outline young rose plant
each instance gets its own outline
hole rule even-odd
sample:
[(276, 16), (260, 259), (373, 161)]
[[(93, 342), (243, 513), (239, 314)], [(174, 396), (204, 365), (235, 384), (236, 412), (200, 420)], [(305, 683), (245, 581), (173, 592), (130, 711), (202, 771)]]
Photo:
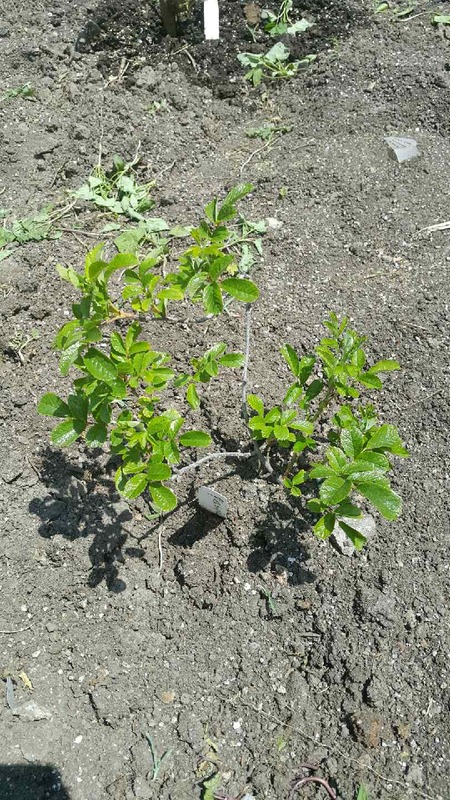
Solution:
[[(207, 431), (186, 429), (185, 419), (176, 408), (161, 410), (164, 393), (170, 386), (183, 390), (186, 403), (195, 411), (201, 404), (201, 386), (219, 376), (223, 368), (243, 368), (243, 400), (250, 438), (262, 464), (281, 466), (280, 478), (288, 491), (318, 517), (313, 530), (321, 540), (331, 536), (337, 521), (358, 550), (365, 542), (363, 535), (349, 523), (362, 514), (361, 501), (372, 503), (385, 518), (393, 521), (401, 511), (401, 499), (390, 486), (391, 457), (408, 455), (393, 425), (379, 424), (373, 406), (360, 404), (360, 391), (382, 389), (381, 374), (398, 368), (397, 362), (388, 359), (367, 367), (363, 338), (332, 313), (325, 323), (329, 333), (312, 354), (299, 356), (288, 343), (280, 350), (294, 378), (280, 404), (266, 410), (263, 399), (251, 393), (246, 397), (250, 309), (260, 292), (246, 274), (252, 259), (249, 247), (262, 251), (259, 238), (253, 238), (264, 230), (263, 224), (239, 220), (235, 204), (254, 188), (248, 184), (233, 188), (221, 204), (216, 198), (206, 206), (204, 219), (190, 232), (193, 242), (178, 258), (176, 268), (167, 274), (163, 268), (168, 256), (164, 245), (157, 246), (141, 260), (135, 253), (118, 253), (108, 261), (103, 259), (103, 245), (99, 245), (87, 255), (83, 274), (71, 268), (58, 267), (61, 277), (71, 282), (82, 297), (72, 306), (74, 318), (61, 328), (54, 342), (60, 353), (60, 369), (63, 376), (76, 369), (71, 392), (66, 400), (51, 392), (44, 395), (37, 406), (40, 413), (61, 419), (50, 436), (55, 445), (65, 447), (81, 438), (90, 447), (108, 446), (121, 459), (115, 478), (117, 489), (130, 500), (145, 492), (157, 514), (174, 510), (178, 499), (168, 485), (188, 450), (207, 447), (213, 442)], [(190, 371), (177, 374), (170, 364), (170, 354), (156, 350), (142, 334), (142, 323), (147, 316), (164, 320), (169, 304), (188, 300), (202, 305), (207, 316), (218, 316), (230, 301), (245, 303), (247, 345), (245, 354), (231, 352), (225, 341), (218, 343), (200, 357), (190, 359)], [(252, 447), (240, 453), (210, 453), (208, 457), (252, 457)]]

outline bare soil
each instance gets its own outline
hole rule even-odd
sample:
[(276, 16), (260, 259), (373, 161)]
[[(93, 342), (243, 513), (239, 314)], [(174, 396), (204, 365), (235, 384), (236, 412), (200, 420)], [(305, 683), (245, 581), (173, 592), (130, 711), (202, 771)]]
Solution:
[[(85, 252), (100, 239), (105, 219), (97, 209), (79, 203), (59, 223), (66, 229), (58, 240), (25, 243), (0, 263), (0, 434), (1, 438), (0, 667), (16, 676), (16, 700), (31, 699), (18, 674), (22, 669), (35, 686), (32, 697), (52, 718), (31, 722), (11, 714), (4, 690), (0, 705), (0, 800), (91, 800), (145, 798), (188, 800), (202, 797), (202, 779), (220, 768), (222, 793), (233, 799), (246, 788), (258, 800), (285, 800), (302, 764), (314, 763), (342, 799), (352, 800), (363, 782), (371, 799), (449, 798), (448, 556), (450, 232), (423, 233), (424, 227), (450, 218), (449, 44), (444, 32), (430, 24), (430, 6), (420, 2), (412, 19), (396, 23), (363, 0), (305, 0), (294, 5), (318, 25), (295, 45), (295, 56), (316, 51), (316, 64), (288, 83), (268, 82), (255, 91), (245, 83), (235, 53), (268, 45), (266, 39), (250, 40), (240, 2), (223, 2), (223, 40), (206, 45), (192, 25), (177, 41), (164, 39), (152, 7), (123, 1), (107, 12), (84, 0), (4, 4), (0, 18), (0, 93), (29, 82), (37, 89), (33, 99), (11, 98), (0, 102), (1, 205), (20, 219), (50, 203), (67, 203), (67, 192), (82, 185), (101, 152), (106, 165), (117, 152), (131, 159), (140, 144), (143, 176), (156, 179), (154, 212), (174, 223), (195, 223), (205, 202), (245, 179), (256, 186), (244, 209), (249, 218), (273, 217), (280, 222), (264, 239), (264, 259), (255, 272), (262, 298), (254, 308), (251, 385), (271, 403), (281, 397), (288, 378), (277, 351), (286, 340), (301, 351), (315, 345), (328, 310), (348, 314), (357, 329), (368, 335), (372, 357), (397, 358), (403, 366), (376, 400), (381, 416), (397, 424), (412, 456), (396, 468), (393, 487), (404, 497), (403, 516), (393, 525), (377, 519), (376, 535), (362, 554), (349, 557), (313, 538), (309, 523), (278, 485), (258, 474), (253, 464), (215, 464), (180, 483), (181, 507), (158, 527), (146, 519), (143, 501), (130, 506), (115, 493), (108, 453), (95, 459), (81, 446), (60, 453), (49, 446), (50, 423), (36, 414), (36, 403), (44, 391), (64, 392), (51, 342), (75, 298), (55, 273), (56, 262), (81, 266)], [(148, 333), (180, 359), (224, 338), (242, 348), (243, 318), (235, 310), (222, 321), (180, 329), (151, 322)], [(209, 422), (219, 448), (246, 439), (239, 417), (239, 375), (209, 387)], [(197, 508), (195, 489), (206, 482), (228, 495), (231, 511), (225, 522)], [(385, 135), (414, 136), (421, 158), (399, 166), (389, 156)], [(270, 123), (293, 126), (269, 146), (246, 136), (246, 130)], [(170, 750), (155, 781), (147, 736), (160, 756)], [(295, 796), (324, 797), (323, 789), (310, 783)], [(164, 560), (159, 569), (159, 536)], [(164, 99), (167, 110), (153, 110)]]

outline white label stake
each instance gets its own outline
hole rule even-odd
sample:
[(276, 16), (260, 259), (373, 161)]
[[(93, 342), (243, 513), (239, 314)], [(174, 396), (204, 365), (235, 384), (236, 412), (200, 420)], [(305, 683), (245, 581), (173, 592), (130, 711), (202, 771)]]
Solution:
[(201, 507), (219, 516), (224, 518), (227, 516), (228, 508), (228, 501), (226, 497), (218, 492), (208, 487), (203, 486), (198, 489), (198, 501)]
[(219, 7), (218, 0), (204, 0), (204, 20), (205, 40), (219, 40)]

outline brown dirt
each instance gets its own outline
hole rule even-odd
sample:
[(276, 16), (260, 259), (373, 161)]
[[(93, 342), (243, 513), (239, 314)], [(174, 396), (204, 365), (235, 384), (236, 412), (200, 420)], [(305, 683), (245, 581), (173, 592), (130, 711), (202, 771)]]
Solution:
[[(155, 176), (174, 163), (157, 181), (155, 212), (175, 223), (195, 222), (205, 201), (240, 180), (251, 180), (257, 189), (244, 207), (249, 218), (274, 217), (283, 224), (264, 238), (264, 259), (256, 274), (262, 296), (255, 309), (250, 381), (270, 401), (279, 398), (287, 377), (277, 352), (286, 339), (299, 349), (312, 347), (321, 333), (321, 321), (330, 309), (349, 314), (357, 329), (368, 335), (373, 357), (396, 357), (403, 366), (378, 402), (380, 413), (398, 425), (412, 456), (397, 467), (393, 484), (404, 500), (404, 514), (394, 525), (377, 520), (377, 535), (363, 554), (349, 559), (313, 537), (308, 525), (277, 485), (258, 476), (251, 465), (218, 465), (180, 484), (181, 505), (162, 525), (163, 569), (158, 568), (158, 530), (145, 519), (143, 502), (129, 507), (114, 491), (107, 455), (94, 462), (81, 446), (60, 454), (48, 446), (50, 424), (36, 414), (36, 401), (45, 390), (63, 391), (51, 342), (74, 297), (54, 272), (57, 261), (78, 266), (96, 237), (65, 232), (59, 240), (25, 244), (0, 263), (0, 420), (3, 454), (0, 466), (0, 502), (2, 508), (0, 630), (1, 670), (25, 671), (34, 684), (33, 699), (50, 710), (53, 719), (30, 722), (12, 716), (4, 693), (1, 707), (0, 799), (128, 800), (133, 797), (184, 800), (201, 797), (200, 764), (215, 745), (225, 792), (234, 798), (245, 786), (259, 800), (284, 800), (302, 762), (315, 762), (344, 800), (354, 800), (359, 783), (365, 782), (371, 799), (448, 798), (448, 560), (447, 556), (449, 444), (448, 296), (449, 232), (423, 234), (424, 226), (449, 219), (449, 50), (444, 34), (430, 24), (430, 11), (402, 23), (372, 13), (372, 2), (303, 2), (295, 5), (318, 24), (299, 47), (320, 54), (315, 65), (293, 81), (249, 91), (234, 60), (236, 51), (248, 49), (236, 4), (224, 3), (225, 30), (239, 31), (213, 47), (196, 40), (187, 29), (181, 42), (162, 40), (152, 17), (149, 36), (136, 53), (134, 27), (126, 45), (111, 30), (84, 52), (73, 52), (80, 30), (99, 11), (91, 3), (42, 0), (35, 5), (19, 1), (0, 17), (0, 93), (29, 81), (37, 89), (34, 100), (10, 99), (0, 104), (2, 158), (1, 205), (21, 218), (80, 186), (96, 161), (101, 138), (104, 164), (117, 152), (131, 158), (140, 142), (146, 175)], [(232, 315), (220, 322), (179, 332), (152, 322), (149, 331), (178, 358), (226, 337), (237, 348), (242, 341), (242, 318)], [(238, 419), (239, 381), (231, 376), (209, 388), (211, 426), (228, 444), (246, 435)], [(195, 487), (210, 482), (229, 497), (232, 512), (224, 523), (196, 508)], [(422, 157), (399, 167), (388, 157), (385, 135), (413, 135)], [(264, 150), (244, 132), (268, 122), (281, 122), (293, 129)], [(76, 208), (63, 222), (92, 234), (104, 225), (96, 209)], [(171, 750), (156, 781), (152, 781), (152, 757), (146, 737), (150, 735), (159, 754)], [(18, 355), (13, 343), (35, 329), (39, 336)], [(164, 99), (168, 109), (151, 115), (149, 105)], [(122, 80), (107, 81), (119, 75), (122, 57), (130, 62)], [(319, 787), (308, 785), (303, 797), (321, 796)], [(265, 591), (274, 595), (276, 612), (267, 607)], [(16, 698), (28, 698), (19, 680)]]

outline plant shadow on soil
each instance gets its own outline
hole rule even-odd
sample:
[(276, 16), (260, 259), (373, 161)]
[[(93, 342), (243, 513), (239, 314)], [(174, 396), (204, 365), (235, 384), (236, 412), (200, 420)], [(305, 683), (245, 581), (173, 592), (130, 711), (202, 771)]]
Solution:
[[(74, 45), (79, 52), (99, 52), (99, 68), (105, 74), (117, 71), (126, 61), (127, 69), (125, 81), (129, 80), (134, 68), (147, 64), (158, 63), (161, 57), (177, 61), (181, 69), (197, 82), (214, 86), (218, 82), (244, 77), (237, 56), (239, 52), (265, 53), (275, 42), (264, 30), (262, 24), (253, 28), (247, 22), (245, 10), (249, 4), (234, 0), (221, 0), (221, 37), (219, 41), (205, 41), (203, 31), (203, 10), (201, 1), (195, 5), (193, 14), (180, 22), (178, 38), (170, 38), (164, 31), (155, 2), (150, 0), (138, 5), (132, 0), (102, 0), (90, 11)], [(294, 11), (317, 22), (312, 28), (300, 36), (281, 37), (289, 47), (292, 59), (300, 59), (311, 53), (317, 53), (324, 49), (335, 46), (339, 39), (349, 36), (354, 29), (368, 23), (367, 11), (359, 7), (355, 0), (294, 0)], [(278, 11), (279, 0), (266, 0), (261, 7)]]
[[(45, 540), (60, 535), (71, 542), (80, 538), (90, 539), (89, 556), (92, 566), (87, 583), (94, 588), (104, 580), (109, 591), (119, 593), (126, 589), (126, 583), (119, 577), (120, 565), (125, 564), (125, 556), (141, 559), (146, 551), (140, 546), (125, 547), (128, 539), (127, 527), (132, 523), (133, 515), (117, 492), (113, 480), (93, 462), (85, 470), (74, 465), (66, 455), (47, 447), (41, 456), (39, 467), (42, 482), (50, 489), (46, 498), (35, 498), (30, 502), (29, 511), (40, 518), (39, 533)], [(252, 531), (248, 540), (251, 550), (247, 557), (247, 565), (250, 573), (270, 572), (275, 576), (283, 576), (288, 584), (296, 586), (314, 582), (315, 575), (301, 564), (309, 558), (308, 551), (299, 540), (299, 534), (310, 530), (310, 521), (298, 514), (298, 510), (278, 499), (270, 498), (262, 519), (248, 521)], [(168, 541), (173, 546), (189, 549), (224, 524), (232, 546), (236, 544), (234, 524), (197, 507), (186, 521), (170, 535)], [(220, 477), (209, 482), (215, 484), (233, 475), (239, 474), (251, 484), (248, 465), (238, 463)], [(195, 492), (192, 485), (178, 508), (192, 505), (195, 499)], [(138, 545), (158, 530), (158, 523), (150, 527), (143, 536), (138, 537)], [(173, 511), (165, 520), (177, 512)]]
[[(88, 586), (95, 587), (104, 579), (109, 590), (117, 594), (125, 589), (126, 585), (119, 577), (119, 564), (124, 563), (123, 549), (128, 537), (123, 525), (132, 519), (132, 514), (121, 502), (113, 481), (106, 475), (87, 473), (73, 465), (65, 455), (47, 448), (42, 455), (39, 470), (42, 482), (50, 489), (49, 494), (43, 499), (32, 499), (28, 509), (42, 520), (39, 529), (40, 536), (47, 539), (60, 535), (69, 540), (94, 536), (88, 550), (92, 568), (88, 581)], [(142, 550), (135, 548), (126, 554), (141, 557)]]
[(43, 800), (50, 797), (54, 800), (70, 800), (70, 795), (62, 783), (59, 771), (52, 765), (45, 765), (35, 764), (31, 765), (17, 764), (0, 765), (0, 800)]

